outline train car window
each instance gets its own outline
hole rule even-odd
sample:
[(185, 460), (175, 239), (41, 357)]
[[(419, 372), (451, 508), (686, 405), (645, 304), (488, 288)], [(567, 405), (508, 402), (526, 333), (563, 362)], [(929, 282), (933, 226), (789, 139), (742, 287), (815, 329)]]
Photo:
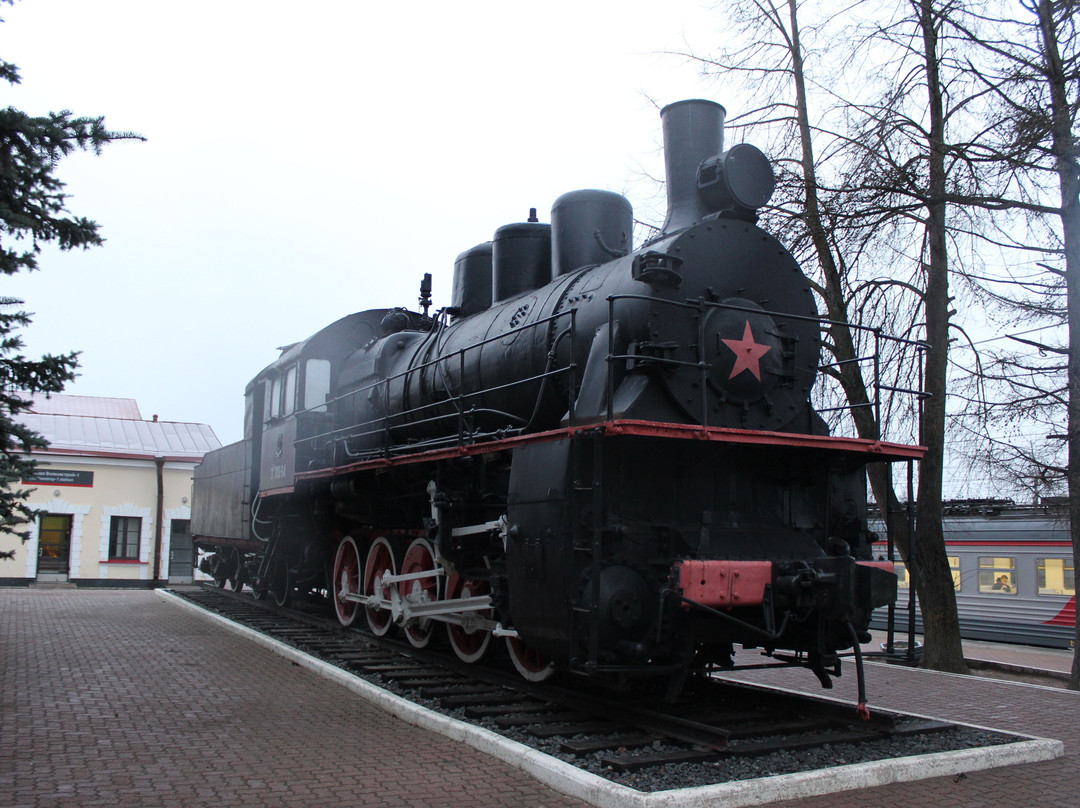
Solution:
[(961, 591), (961, 576), (960, 559), (956, 556), (949, 556), (948, 561), (952, 575), (955, 591)]
[(1075, 570), (1071, 561), (1063, 558), (1037, 558), (1037, 582), (1039, 595), (1060, 595), (1075, 596)]
[(1016, 566), (1014, 557), (991, 557), (979, 556), (979, 593), (1006, 594), (1016, 594), (1018, 590), (1015, 573)]
[(899, 589), (906, 589), (910, 587), (910, 580), (906, 566), (903, 562), (896, 561), (894, 564), (894, 571), (898, 578), (897, 585)]
[(285, 416), (291, 415), (295, 411), (296, 399), (297, 373), (297, 366), (293, 364), (286, 372), (284, 383), (282, 406), (281, 414)]
[(329, 360), (321, 359), (308, 359), (305, 368), (304, 397), (304, 410), (319, 412), (326, 412), (326, 401), (330, 391), (331, 364)]
[[(894, 570), (898, 579), (897, 585), (899, 589), (906, 589), (910, 587), (910, 581), (906, 565), (897, 560), (894, 564)], [(959, 557), (951, 556), (948, 558), (952, 574), (955, 591), (961, 591), (961, 577)]]
[(281, 413), (281, 394), (283, 383), (282, 377), (278, 376), (273, 380), (271, 392), (271, 407), (270, 414), (272, 418), (280, 417)]

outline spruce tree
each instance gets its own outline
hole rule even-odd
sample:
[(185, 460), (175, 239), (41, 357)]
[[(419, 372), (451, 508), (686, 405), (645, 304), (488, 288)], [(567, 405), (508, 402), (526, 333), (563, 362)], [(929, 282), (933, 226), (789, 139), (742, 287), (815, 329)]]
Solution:
[[(64, 251), (103, 244), (97, 223), (71, 214), (66, 207), (65, 185), (53, 174), (60, 159), (76, 150), (92, 150), (97, 155), (105, 144), (118, 139), (142, 138), (134, 134), (107, 131), (102, 117), (76, 117), (68, 110), (37, 117), (10, 107), (0, 110), (0, 274), (8, 276), (37, 269), (42, 246), (52, 244)], [(34, 468), (34, 462), (25, 456), (32, 449), (48, 446), (42, 437), (15, 420), (15, 416), (30, 406), (29, 394), (59, 392), (75, 375), (78, 352), (29, 359), (22, 354), (23, 342), (18, 332), (32, 321), (19, 300), (0, 294), (0, 535), (13, 534), (26, 541), (30, 533), (26, 528), (35, 514), (26, 502), (29, 491), (19, 485)], [(0, 80), (12, 85), (21, 82), (17, 66), (0, 59)], [(0, 552), (0, 557), (12, 557), (13, 551)], [(10, 5), (14, 0), (0, 0)]]

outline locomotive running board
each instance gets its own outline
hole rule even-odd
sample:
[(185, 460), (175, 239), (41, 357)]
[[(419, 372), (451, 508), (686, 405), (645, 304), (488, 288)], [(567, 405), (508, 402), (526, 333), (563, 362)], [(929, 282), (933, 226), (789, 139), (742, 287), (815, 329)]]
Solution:
[(926, 452), (926, 447), (857, 438), (810, 435), (657, 422), (625, 419), (579, 426), (572, 426), (546, 431), (387, 457), (382, 455), (344, 465), (300, 472), (295, 475), (297, 481), (323, 479), (349, 473), (495, 453), (526, 445), (577, 437), (601, 437), (630, 436), (704, 441), (732, 445), (768, 446), (833, 452), (865, 456), (869, 462), (912, 460), (922, 459)]

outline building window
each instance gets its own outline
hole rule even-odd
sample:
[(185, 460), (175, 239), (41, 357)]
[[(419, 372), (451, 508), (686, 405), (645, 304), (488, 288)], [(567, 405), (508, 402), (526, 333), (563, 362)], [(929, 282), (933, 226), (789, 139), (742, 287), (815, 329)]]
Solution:
[(142, 517), (111, 516), (109, 554), (110, 560), (138, 560)]
[(1059, 558), (1038, 558), (1037, 563), (1038, 594), (1064, 595), (1075, 596), (1075, 571), (1071, 560)]
[(1015, 559), (1010, 557), (979, 557), (979, 593), (1015, 594), (1017, 590), (1015, 575)]

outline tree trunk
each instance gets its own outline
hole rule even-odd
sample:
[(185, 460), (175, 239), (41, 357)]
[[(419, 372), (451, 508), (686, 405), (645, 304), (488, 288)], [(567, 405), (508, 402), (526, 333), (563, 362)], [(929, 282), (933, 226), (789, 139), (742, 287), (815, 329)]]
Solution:
[[(1059, 52), (1059, 37), (1052, 0), (1040, 0), (1037, 11), (1042, 39), (1045, 72), (1050, 91), (1052, 122), (1052, 151), (1055, 156), (1061, 194), (1061, 210), (1067, 292), (1069, 352), (1067, 376), (1068, 393), (1067, 420), (1068, 456), (1067, 474), (1070, 522), (1074, 570), (1080, 567), (1080, 161), (1080, 149), (1072, 132), (1073, 118), (1069, 103), (1068, 82)], [(1080, 621), (1075, 627), (1075, 645), (1069, 688), (1080, 691)]]
[(924, 666), (933, 669), (966, 673), (957, 615), (953, 578), (949, 567), (942, 527), (942, 489), (946, 410), (948, 342), (951, 307), (949, 293), (946, 207), (945, 126), (943, 91), (939, 74), (937, 15), (932, 0), (918, 0), (919, 21), (923, 39), (930, 119), (928, 164), (929, 175), (925, 222), (926, 288), (924, 303), (927, 341), (930, 347), (925, 360), (925, 387), (929, 397), (924, 403), (921, 421), (922, 442), (928, 449), (920, 467), (914, 543), (914, 568), (910, 570), (922, 609), (925, 637)]
[[(796, 0), (788, 0), (791, 33), (790, 46), (801, 147), (801, 166), (805, 184), (805, 222), (816, 252), (824, 281), (824, 297), (829, 318), (835, 322), (830, 331), (837, 360), (841, 361), (840, 380), (849, 404), (857, 432), (863, 439), (880, 439), (880, 426), (872, 409), (865, 381), (857, 363), (850, 361), (857, 353), (851, 330), (846, 324), (849, 316), (843, 290), (843, 278), (836, 261), (821, 216), (799, 31)], [(926, 433), (938, 436), (936, 450), (936, 494), (929, 490), (925, 495), (936, 497), (936, 534), (928, 529), (934, 518), (933, 513), (922, 515), (918, 521), (928, 527), (916, 549), (916, 564), (910, 564), (910, 538), (906, 520), (888, 520), (892, 537), (903, 559), (907, 561), (920, 603), (925, 627), (924, 664), (928, 667), (956, 672), (965, 672), (951, 571), (948, 564), (941, 527), (941, 460), (944, 441), (944, 428)], [(941, 305), (935, 314), (940, 327), (948, 334), (948, 294), (944, 203), (940, 203), (934, 218), (940, 249), (932, 250), (931, 263), (938, 258), (937, 286), (926, 291), (940, 294)], [(869, 468), (869, 479), (876, 500), (885, 515), (901, 511), (885, 465), (876, 464)], [(941, 197), (944, 188), (943, 117), (938, 93), (938, 166)], [(940, 366), (935, 366), (938, 382), (937, 401), (941, 402), (940, 423), (944, 424), (944, 402), (946, 354), (940, 351)], [(932, 63), (936, 88), (936, 42), (928, 42), (928, 65)], [(920, 485), (924, 478), (924, 470), (920, 475)]]

